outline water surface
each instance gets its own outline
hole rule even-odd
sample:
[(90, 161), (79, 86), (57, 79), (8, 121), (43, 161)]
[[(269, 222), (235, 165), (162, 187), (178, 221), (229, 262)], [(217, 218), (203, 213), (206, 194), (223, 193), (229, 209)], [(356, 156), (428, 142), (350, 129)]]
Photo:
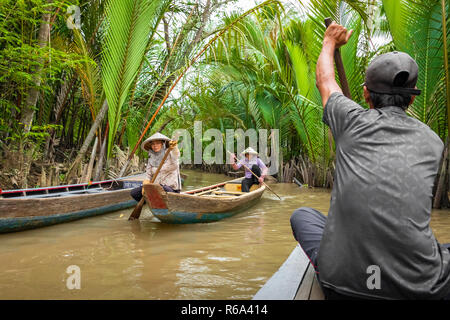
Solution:
[[(184, 225), (167, 225), (160, 223), (145, 209), (139, 221), (127, 221), (133, 208), (96, 217), (34, 230), (0, 235), (0, 299), (250, 299), (281, 265), (296, 245), (289, 223), (290, 216), (295, 209), (302, 206), (310, 206), (326, 213), (329, 207), (330, 194), (329, 190), (314, 190), (302, 189), (293, 184), (277, 184), (270, 187), (283, 198), (282, 202), (268, 190), (254, 207), (233, 217), (215, 223)], [(450, 242), (450, 210), (433, 211), (432, 227), (439, 242)], [(189, 189), (230, 179), (222, 175), (185, 171), (189, 175), (184, 188)], [(68, 276), (66, 270), (69, 265), (78, 265), (81, 271), (81, 290), (67, 290), (66, 283)]]

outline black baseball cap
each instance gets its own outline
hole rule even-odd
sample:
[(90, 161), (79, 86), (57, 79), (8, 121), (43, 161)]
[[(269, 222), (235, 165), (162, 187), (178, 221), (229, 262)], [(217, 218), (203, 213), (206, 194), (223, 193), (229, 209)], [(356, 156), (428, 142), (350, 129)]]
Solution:
[(370, 63), (366, 73), (364, 86), (365, 85), (368, 90), (376, 93), (387, 94), (403, 94), (420, 95), (422, 90), (415, 89), (418, 77), (418, 66), (414, 59), (409, 55), (407, 53), (394, 51), (389, 53), (383, 54), (377, 57)]

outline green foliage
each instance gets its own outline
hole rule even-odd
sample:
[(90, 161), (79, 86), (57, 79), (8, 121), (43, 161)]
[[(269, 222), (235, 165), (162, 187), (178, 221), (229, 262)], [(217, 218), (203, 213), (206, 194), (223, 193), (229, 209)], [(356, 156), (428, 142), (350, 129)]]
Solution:
[[(443, 17), (442, 0), (312, 0), (284, 6), (278, 1), (269, 1), (245, 14), (237, 11), (227, 15), (220, 12), (224, 1), (210, 0), (210, 11), (205, 7), (206, 1), (196, 2), (177, 0), (62, 0), (49, 3), (45, 0), (1, 0), (0, 5), (0, 141), (9, 147), (32, 143), (42, 148), (57, 140), (62, 152), (79, 149), (106, 98), (109, 106), (107, 121), (103, 121), (97, 134), (103, 140), (105, 129), (109, 124), (108, 155), (116, 144), (123, 149), (134, 147), (145, 126), (176, 79), (215, 36), (220, 35), (182, 80), (182, 85), (174, 90), (149, 130), (150, 135), (163, 126), (167, 136), (180, 127), (191, 130), (195, 121), (202, 120), (203, 128), (233, 129), (279, 129), (284, 160), (300, 156), (306, 158), (321, 170), (320, 174), (323, 181), (330, 172), (334, 158), (333, 147), (327, 128), (322, 122), (322, 108), (320, 96), (315, 84), (315, 70), (325, 29), (324, 18), (329, 17), (355, 31), (350, 41), (341, 51), (353, 99), (364, 106), (363, 87), (365, 69), (374, 56), (395, 49), (408, 52), (416, 59), (420, 68), (419, 87), (423, 93), (408, 110), (410, 114), (428, 125), (444, 140), (448, 134), (447, 113), (450, 109), (448, 76), (450, 72), (445, 68), (444, 53), (449, 50), (442, 45), (450, 30), (449, 0)], [(20, 120), (31, 87), (39, 90), (32, 131), (23, 134)], [(51, 31), (49, 44), (41, 48), (37, 40), (45, 8), (51, 8)], [(81, 29), (69, 29), (66, 24), (68, 5), (77, 4), (81, 10)], [(443, 34), (443, 20), (447, 22), (447, 35)], [(40, 70), (40, 82), (36, 76), (36, 70)]]
[[(410, 54), (418, 63), (420, 72), (417, 87), (422, 90), (422, 94), (416, 98), (414, 103), (408, 110), (411, 115), (430, 126), (444, 140), (448, 133), (447, 122), (447, 111), (450, 107), (450, 103), (446, 97), (446, 93), (450, 88), (449, 84), (445, 82), (444, 50), (450, 53), (450, 47), (443, 48), (443, 32), (441, 0), (426, 1), (422, 0), (409, 1), (399, 0), (384, 0), (383, 4), (390, 27), (396, 49)], [(447, 0), (446, 21), (450, 21), (449, 5)], [(447, 38), (449, 37), (450, 29), (447, 27)]]
[(7, 140), (15, 141), (19, 141), (23, 144), (28, 143), (32, 143), (38, 146), (43, 144), (46, 139), (50, 134), (48, 133), (57, 130), (61, 130), (63, 126), (59, 125), (55, 125), (49, 124), (42, 126), (34, 125), (29, 132), (17, 132), (12, 134), (11, 137), (8, 137)]
[[(37, 88), (42, 96), (41, 104), (36, 108), (41, 110), (40, 114), (49, 114), (52, 108), (52, 104), (45, 104), (47, 97), (54, 96), (55, 89), (60, 83), (62, 74), (75, 69), (87, 62), (86, 58), (74, 52), (69, 52), (66, 46), (60, 44), (56, 35), (55, 42), (50, 41), (46, 46), (41, 47), (36, 39), (41, 25), (41, 17), (44, 11), (48, 6), (47, 1), (42, 0), (22, 1), (15, 1), (5, 0), (0, 3), (0, 116), (2, 120), (0, 135), (3, 138), (20, 136), (22, 128), (18, 123), (19, 115), (25, 107), (26, 98), (30, 89)], [(70, 2), (66, 1), (53, 1), (52, 8), (62, 13)], [(45, 127), (48, 123), (49, 117), (45, 117), (39, 124)], [(41, 79), (38, 83), (35, 72), (39, 68)]]
[(134, 81), (136, 81), (140, 66), (146, 52), (147, 43), (153, 26), (148, 22), (153, 20), (158, 11), (158, 8), (164, 4), (164, 0), (132, 0), (114, 1), (110, 0), (106, 8), (106, 33), (103, 45), (102, 76), (104, 88), (109, 106), (108, 113), (108, 117), (110, 125), (108, 148), (108, 154), (111, 153), (114, 140), (119, 124), (121, 117), (122, 106), (126, 101)]

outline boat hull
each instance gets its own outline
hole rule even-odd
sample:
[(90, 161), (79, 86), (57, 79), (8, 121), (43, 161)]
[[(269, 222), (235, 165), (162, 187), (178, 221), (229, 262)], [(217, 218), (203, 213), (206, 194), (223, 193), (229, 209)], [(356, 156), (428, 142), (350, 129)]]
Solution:
[(186, 224), (215, 222), (235, 215), (254, 205), (261, 197), (265, 189), (263, 185), (257, 190), (233, 199), (205, 198), (186, 193), (166, 193), (161, 186), (154, 184), (148, 184), (144, 183), (145, 192), (147, 203), (154, 216), (158, 218), (161, 222), (171, 224)]
[(6, 218), (0, 219), (0, 233), (6, 233), (29, 230), (58, 224), (78, 220), (84, 218), (91, 217), (107, 213), (125, 209), (135, 206), (138, 203), (134, 200), (129, 200), (123, 202), (89, 209), (59, 214), (55, 214), (47, 216), (32, 216), (26, 217)]
[(170, 210), (166, 209), (151, 209), (152, 213), (162, 222), (172, 224), (181, 224), (204, 223), (215, 222), (235, 215), (254, 205), (260, 198), (253, 200), (249, 202), (244, 206), (236, 208), (227, 212), (202, 213), (196, 212)]
[[(6, 233), (33, 229), (57, 224), (67, 222), (129, 208), (138, 203), (130, 197), (130, 191), (133, 187), (140, 186), (143, 178), (139, 176), (128, 177), (123, 180), (103, 183), (95, 183), (102, 187), (91, 189), (89, 185), (83, 185), (63, 186), (35, 189), (28, 189), (22, 192), (24, 196), (10, 197), (18, 191), (11, 191), (2, 193), (8, 198), (0, 198), (0, 233)], [(57, 192), (61, 190), (68, 190), (73, 187), (72, 191)], [(36, 194), (38, 190), (41, 194)], [(79, 190), (82, 186), (84, 189)]]

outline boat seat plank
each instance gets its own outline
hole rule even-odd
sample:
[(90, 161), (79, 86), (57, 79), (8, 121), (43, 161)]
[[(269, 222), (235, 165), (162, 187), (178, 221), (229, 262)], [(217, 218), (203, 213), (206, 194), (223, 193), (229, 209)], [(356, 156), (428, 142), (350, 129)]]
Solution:
[(299, 288), (297, 293), (295, 297), (295, 300), (309, 300), (310, 295), (314, 280), (315, 276), (314, 268), (310, 262), (308, 265), (307, 271), (306, 271)]
[(242, 192), (242, 189), (241, 184), (234, 184), (228, 183), (224, 185), (224, 187), (225, 191), (230, 192)]
[(220, 194), (225, 194), (240, 195), (246, 194), (245, 192), (239, 191), (216, 191), (213, 193)]
[(242, 178), (237, 178), (239, 179), (235, 179), (224, 182), (214, 185), (206, 187), (182, 192), (181, 194), (185, 194), (187, 195), (191, 194), (192, 195), (205, 190), (210, 190), (216, 187), (223, 187), (228, 184), (236, 184), (241, 182)]
[(299, 286), (303, 279), (306, 271), (310, 262), (308, 258), (298, 244), (295, 249), (291, 253), (289, 257), (280, 268), (266, 283), (256, 294), (253, 298), (253, 300), (294, 300), (298, 291)]
[(214, 188), (216, 189), (211, 189), (204, 191), (203, 191), (199, 193), (195, 193), (192, 195), (199, 196), (204, 195), (210, 193), (214, 191), (220, 190), (220, 188)]
[(308, 258), (298, 244), (289, 257), (280, 268), (253, 297), (254, 300), (324, 300), (325, 298), (313, 266)]
[(308, 268), (305, 274), (297, 293), (295, 300), (324, 300), (325, 298), (319, 282), (314, 269), (313, 265), (309, 262)]
[(317, 276), (314, 274), (313, 282), (310, 295), (309, 300), (325, 300), (325, 297), (319, 282)]
[(235, 199), (238, 197), (234, 196), (217, 195), (212, 195), (206, 194), (201, 196), (202, 197), (216, 199)]

